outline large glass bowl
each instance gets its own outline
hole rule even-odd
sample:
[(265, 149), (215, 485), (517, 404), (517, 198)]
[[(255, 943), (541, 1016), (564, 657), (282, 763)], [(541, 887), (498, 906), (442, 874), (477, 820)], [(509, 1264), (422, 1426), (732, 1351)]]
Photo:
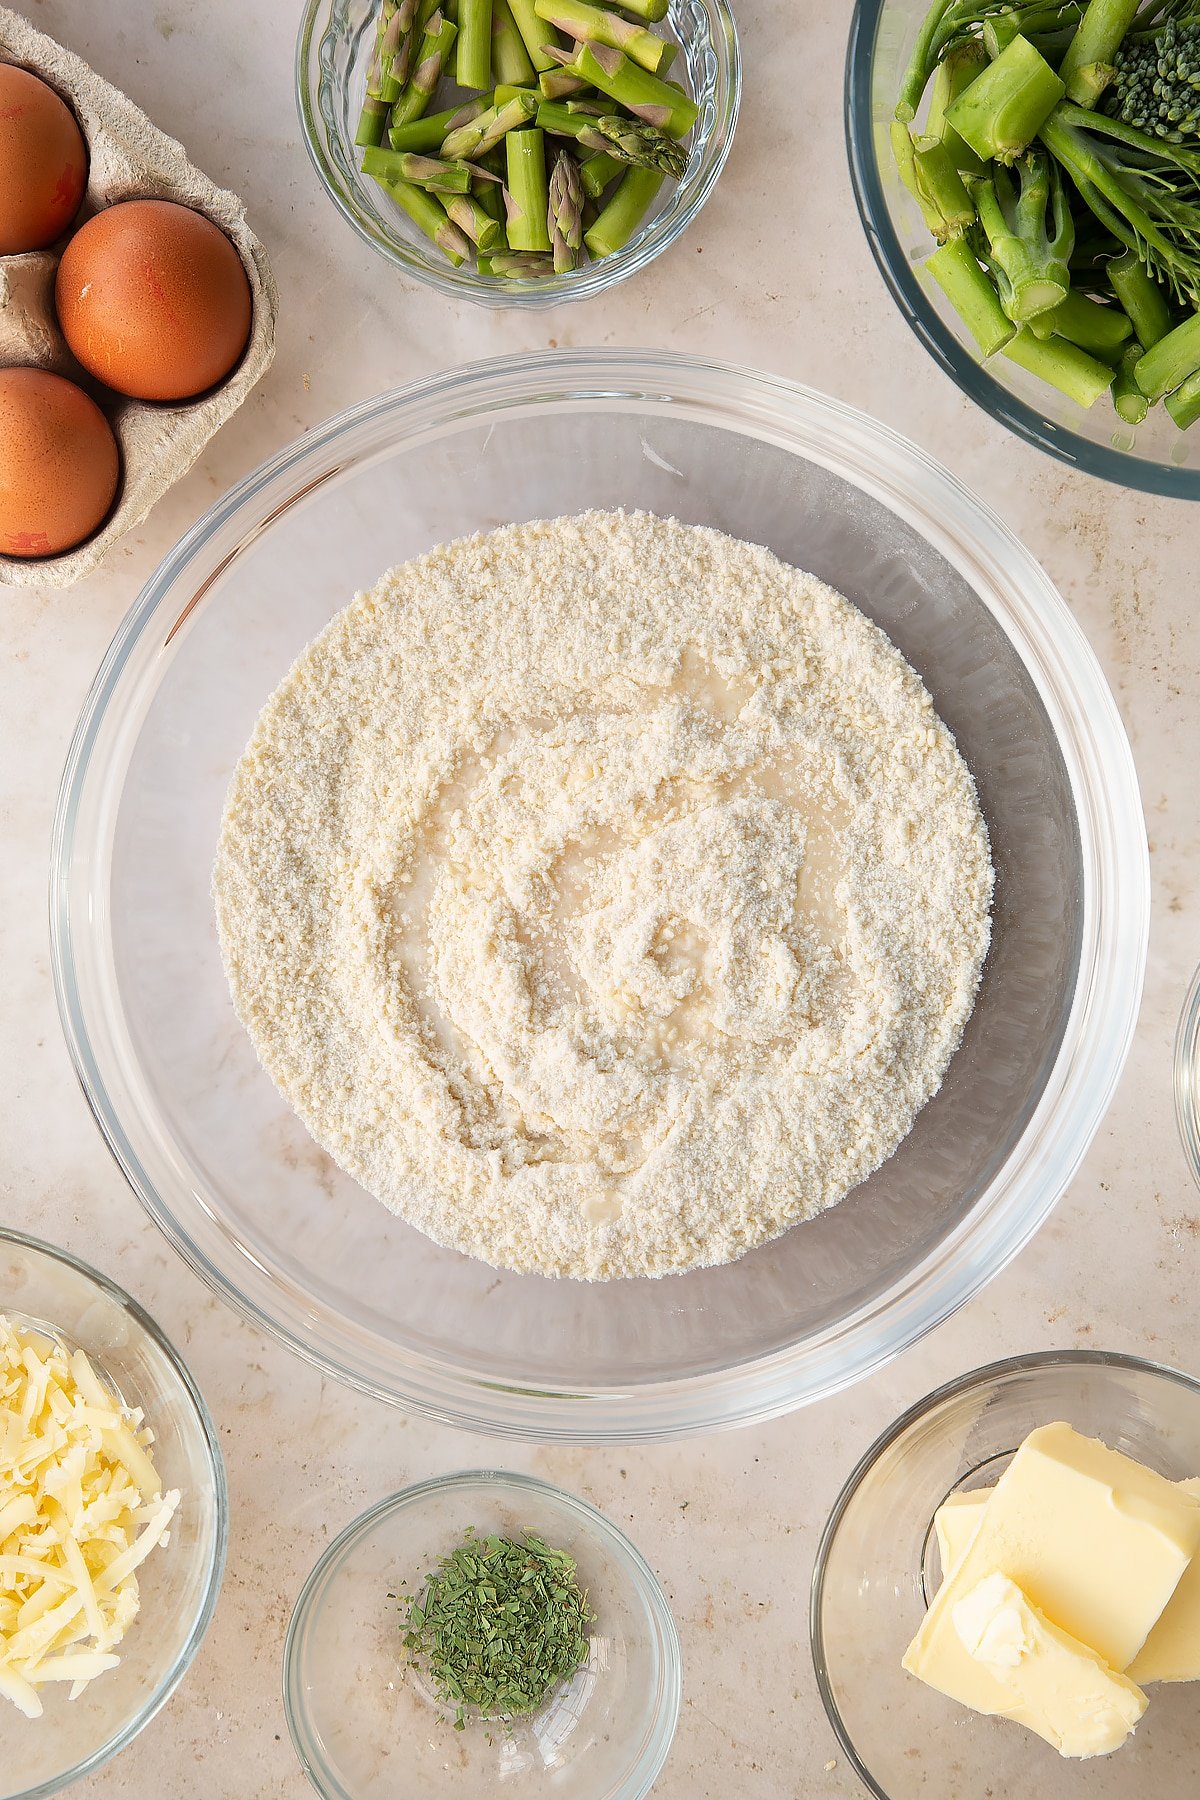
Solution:
[[(293, 1744), (312, 1785), (325, 1800), (475, 1800), (516, 1791), (526, 1800), (569, 1794), (572, 1800), (641, 1800), (650, 1792), (670, 1749), (680, 1709), (681, 1669), (677, 1631), (658, 1580), (639, 1552), (605, 1516), (582, 1500), (528, 1475), (487, 1470), (440, 1476), (383, 1500), (349, 1526), (324, 1552), (297, 1599), (284, 1648), (284, 1704)], [(424, 1668), (415, 1668), (402, 1642), (400, 1593), (416, 1594), (439, 1560), (463, 1542), (467, 1530), (519, 1539), (529, 1530), (573, 1557), (594, 1612), (587, 1662), (532, 1715), (505, 1723), (470, 1719), (459, 1733), (454, 1708), (438, 1700)]]
[(1061, 460), (1124, 486), (1185, 498), (1200, 499), (1200, 429), (1180, 433), (1160, 405), (1136, 429), (1121, 422), (1106, 396), (1085, 410), (1001, 355), (983, 365), (967, 328), (922, 266), (935, 246), (915, 202), (900, 180), (887, 137), (904, 69), (931, 0), (857, 0), (850, 33), (845, 80), (846, 137), (855, 197), (872, 252), (889, 290), (912, 329), (945, 373), (971, 398), (1002, 423)]
[(140, 1612), (119, 1647), (120, 1663), (95, 1681), (73, 1702), (64, 1684), (44, 1688), (42, 1718), (28, 1721), (5, 1699), (0, 1727), (0, 1800), (41, 1800), (94, 1771), (133, 1740), (171, 1696), (189, 1666), (211, 1622), (224, 1568), (228, 1529), (228, 1506), (222, 1457), (207, 1407), (175, 1350), (141, 1308), (115, 1284), (64, 1252), (0, 1227), (0, 1312), (13, 1322), (57, 1333), (70, 1349), (82, 1349), (104, 1379), (129, 1405), (142, 1408), (155, 1436), (153, 1457), (165, 1491), (178, 1487), (182, 1499), (167, 1542), (158, 1546), (139, 1572)]
[[(110, 1145), (153, 1218), (205, 1279), (316, 1362), (373, 1393), (468, 1426), (575, 1442), (674, 1435), (778, 1413), (849, 1383), (926, 1332), (1006, 1263), (1048, 1215), (1102, 1118), (1129, 1045), (1143, 976), (1148, 916), (1147, 852), (1132, 759), (1112, 698), (1077, 624), (1036, 563), (982, 505), (912, 445), (841, 404), (773, 378), (666, 353), (571, 351), (483, 363), (373, 400), (310, 432), (223, 498), (166, 558), (120, 628), (83, 711), (65, 773), (53, 844), (53, 953), (63, 1020), (82, 1083)], [(974, 1016), (941, 1090), (895, 1156), (839, 1206), (729, 1266), (676, 1277), (592, 1285), (507, 1274), (438, 1247), (389, 1213), (321, 1154), (263, 1073), (232, 1009), (219, 956), (208, 884), (227, 782), (265, 700), (307, 640), (390, 564), (498, 522), (635, 504), (756, 540), (846, 592), (882, 625), (924, 677), (976, 777), (998, 867), (993, 943)]]
[(898, 1419), (866, 1453), (834, 1507), (820, 1545), (813, 1578), (811, 1622), (816, 1677), (831, 1722), (853, 1767), (876, 1800), (934, 1800), (1029, 1794), (1071, 1800), (1194, 1800), (1200, 1745), (1200, 1718), (1191, 1684), (1158, 1683), (1149, 1688), (1149, 1706), (1131, 1741), (1111, 1756), (1075, 1762), (1063, 1759), (1041, 1739), (1008, 1720), (978, 1715), (906, 1674), (900, 1660), (943, 1576), (933, 1525), (934, 1514), (949, 1493), (992, 1487), (1023, 1439), (1038, 1426), (1062, 1420), (1176, 1481), (1200, 1475), (1200, 1383), (1191, 1376), (1116, 1353), (1064, 1351), (1030, 1355), (973, 1371), (925, 1398)]
[(625, 249), (568, 273), (534, 279), (501, 279), (479, 274), (469, 262), (456, 269), (370, 177), (362, 175), (355, 137), (377, 15), (376, 0), (306, 0), (299, 30), (296, 68), (298, 113), (310, 159), (332, 202), (361, 237), (402, 271), (448, 294), (489, 306), (549, 306), (596, 296), (646, 267), (686, 230), (713, 190), (728, 157), (737, 120), (741, 82), (738, 36), (727, 0), (672, 0), (666, 22), (656, 30), (681, 45), (677, 72), (701, 110), (688, 140), (688, 166), (680, 182), (667, 181)]

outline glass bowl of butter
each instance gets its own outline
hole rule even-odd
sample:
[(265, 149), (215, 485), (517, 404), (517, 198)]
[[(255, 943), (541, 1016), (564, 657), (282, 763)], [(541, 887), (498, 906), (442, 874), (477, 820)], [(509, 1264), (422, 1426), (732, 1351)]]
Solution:
[(822, 1538), (813, 1578), (811, 1629), (818, 1687), (841, 1746), (869, 1792), (881, 1800), (1038, 1794), (1094, 1800), (1183, 1800), (1196, 1792), (1200, 1636), (1200, 1383), (1184, 1374), (1116, 1353), (1063, 1351), (1019, 1357), (967, 1374), (911, 1407), (869, 1450), (844, 1486)]

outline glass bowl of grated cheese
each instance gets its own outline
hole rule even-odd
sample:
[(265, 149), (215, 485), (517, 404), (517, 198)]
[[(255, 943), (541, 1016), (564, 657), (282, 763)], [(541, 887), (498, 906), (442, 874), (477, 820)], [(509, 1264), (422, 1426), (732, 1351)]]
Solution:
[[(468, 1427), (560, 1442), (667, 1437), (775, 1415), (843, 1387), (902, 1350), (965, 1301), (1031, 1238), (1069, 1182), (1101, 1120), (1126, 1056), (1139, 1002), (1148, 933), (1148, 862), (1134, 763), (1113, 699), (1078, 625), (1042, 570), (992, 513), (919, 449), (847, 406), (773, 377), (664, 352), (574, 350), (505, 359), (431, 378), (338, 415), (263, 466), (212, 508), (158, 569), (119, 630), (83, 711), (64, 775), (53, 848), (52, 919), (57, 987), (68, 1041), (95, 1116), (135, 1191), (174, 1245), (218, 1291), (326, 1370), (380, 1397)], [(590, 1282), (506, 1273), (438, 1245), (385, 1209), (317, 1147), (264, 1073), (233, 1009), (219, 951), (210, 882), (228, 784), (264, 702), (308, 642), (387, 568), (437, 545), (508, 522), (623, 507), (645, 509), (759, 544), (829, 583), (878, 622), (923, 679), (977, 785), (997, 872), (992, 942), (973, 1016), (940, 1088), (895, 1154), (837, 1205), (732, 1263), (678, 1275)]]
[[(111, 1282), (64, 1252), (11, 1231), (0, 1230), (0, 1732), (0, 1800), (27, 1800), (51, 1794), (97, 1769), (130, 1742), (169, 1699), (195, 1654), (213, 1617), (224, 1565), (227, 1536), (227, 1498), (221, 1453), (205, 1404), (174, 1349), (136, 1303)], [(51, 1617), (63, 1621), (45, 1642)]]

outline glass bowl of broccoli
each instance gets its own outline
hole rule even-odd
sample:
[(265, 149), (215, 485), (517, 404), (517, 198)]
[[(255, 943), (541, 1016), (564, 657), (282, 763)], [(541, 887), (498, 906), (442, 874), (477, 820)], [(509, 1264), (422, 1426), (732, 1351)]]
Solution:
[(855, 195), (872, 249), (890, 291), (915, 332), (964, 392), (1007, 426), (1062, 460), (1129, 487), (1200, 500), (1200, 0), (857, 0), (846, 61), (846, 130)]

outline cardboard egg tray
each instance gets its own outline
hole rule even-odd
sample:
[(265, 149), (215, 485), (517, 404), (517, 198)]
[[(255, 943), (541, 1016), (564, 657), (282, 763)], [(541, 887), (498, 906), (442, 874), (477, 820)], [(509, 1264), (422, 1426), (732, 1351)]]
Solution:
[(76, 226), (109, 204), (135, 198), (164, 198), (206, 213), (228, 236), (241, 256), (253, 293), (251, 335), (240, 362), (222, 385), (193, 401), (154, 405), (113, 394), (81, 372), (64, 343), (54, 312), (54, 281), (62, 247), (0, 258), (0, 366), (35, 365), (72, 378), (97, 400), (112, 426), (121, 451), (122, 474), (116, 502), (104, 525), (83, 544), (63, 555), (29, 560), (0, 556), (0, 585), (66, 587), (94, 569), (121, 535), (140, 522), (169, 487), (184, 474), (216, 431), (236, 410), (269, 365), (274, 349), (277, 292), (263, 247), (247, 226), (243, 204), (234, 194), (218, 188), (191, 164), (182, 146), (157, 129), (125, 95), (92, 72), (83, 61), (6, 8), (0, 7), (0, 61), (17, 64), (48, 81), (72, 106), (90, 151), (88, 186)]

